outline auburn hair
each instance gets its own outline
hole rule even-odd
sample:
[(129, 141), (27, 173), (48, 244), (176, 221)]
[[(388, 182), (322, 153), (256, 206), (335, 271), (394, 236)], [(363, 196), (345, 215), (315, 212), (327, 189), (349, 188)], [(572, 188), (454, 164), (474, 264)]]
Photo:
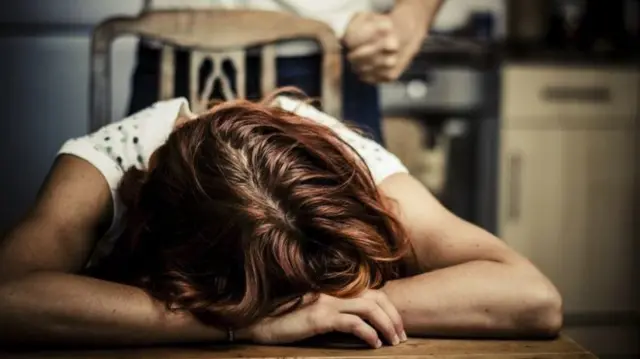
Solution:
[(340, 297), (353, 296), (368, 288), (378, 288), (401, 273), (401, 260), (408, 245), (405, 232), (379, 192), (368, 169), (356, 153), (328, 127), (279, 108), (270, 106), (271, 97), (259, 102), (240, 100), (220, 103), (196, 119), (177, 128), (154, 154), (154, 165), (147, 171), (132, 169), (126, 172), (119, 189), (121, 198), (127, 208), (125, 232), (116, 247), (111, 277), (143, 288), (170, 308), (190, 311), (206, 322), (218, 326), (243, 327), (288, 305), (292, 311), (306, 293), (322, 293)]

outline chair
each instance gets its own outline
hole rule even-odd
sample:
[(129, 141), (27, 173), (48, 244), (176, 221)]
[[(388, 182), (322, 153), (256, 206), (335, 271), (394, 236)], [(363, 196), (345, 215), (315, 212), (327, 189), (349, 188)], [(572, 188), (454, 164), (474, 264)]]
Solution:
[[(165, 10), (144, 12), (136, 17), (119, 17), (106, 20), (94, 28), (91, 51), (91, 78), (90, 129), (94, 131), (111, 122), (110, 48), (113, 41), (122, 35), (133, 35), (160, 42), (162, 46), (159, 101), (174, 97), (174, 48), (185, 48), (191, 53), (189, 101), (195, 112), (206, 108), (215, 80), (219, 81), (225, 98), (245, 98), (245, 48), (257, 46), (261, 48), (262, 66), (261, 70), (260, 89), (263, 96), (276, 88), (276, 56), (274, 44), (280, 41), (296, 39), (311, 39), (319, 42), (323, 55), (321, 74), (321, 98), (323, 110), (340, 119), (341, 105), (341, 82), (342, 68), (340, 43), (328, 25), (320, 22), (285, 13), (253, 10)], [(235, 77), (237, 93), (233, 94), (228, 78), (222, 72), (223, 61), (231, 61), (236, 70)], [(204, 90), (199, 90), (199, 67), (206, 60), (212, 60), (213, 69), (205, 81)]]

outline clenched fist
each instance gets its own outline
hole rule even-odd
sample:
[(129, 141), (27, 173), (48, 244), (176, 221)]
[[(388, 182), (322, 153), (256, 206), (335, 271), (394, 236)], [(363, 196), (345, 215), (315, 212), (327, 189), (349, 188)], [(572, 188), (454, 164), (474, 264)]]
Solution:
[(421, 46), (431, 22), (435, 15), (442, 0), (406, 0), (397, 1), (392, 11), (387, 14), (368, 12), (359, 13), (354, 15), (348, 25), (342, 40), (347, 50), (347, 57), (353, 69), (364, 82), (375, 83), (396, 80), (409, 65)]
[(364, 82), (373, 83), (391, 81), (397, 79), (407, 67), (419, 49), (426, 34), (427, 26), (419, 16), (410, 13), (407, 8), (402, 8), (387, 14), (369, 12), (359, 13), (353, 16), (347, 28), (343, 39), (343, 43), (347, 50), (347, 58), (352, 68)]

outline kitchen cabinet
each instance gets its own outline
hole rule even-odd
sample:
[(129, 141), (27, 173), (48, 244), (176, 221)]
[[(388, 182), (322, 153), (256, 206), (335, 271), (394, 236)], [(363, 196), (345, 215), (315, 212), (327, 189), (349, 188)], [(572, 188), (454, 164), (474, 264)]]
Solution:
[(635, 155), (636, 133), (625, 130), (502, 130), (500, 178), (506, 183), (500, 186), (500, 236), (512, 247), (529, 258), (558, 285), (563, 294), (566, 311), (575, 313), (617, 310), (633, 310), (632, 294), (633, 258), (634, 215)]
[[(558, 287), (563, 297), (567, 325), (578, 341), (607, 340), (608, 329), (600, 331), (598, 326), (612, 326), (618, 323), (603, 323), (603, 318), (630, 318), (632, 313), (638, 310), (636, 282), (637, 278), (639, 200), (638, 175), (640, 171), (638, 109), (640, 75), (633, 69), (507, 65), (502, 74), (502, 93), (499, 160), (498, 234), (508, 244), (536, 264)], [(597, 332), (605, 333), (601, 336), (592, 334)], [(626, 353), (630, 348), (619, 348)]]
[(615, 130), (579, 130), (563, 131), (563, 168), (562, 183), (563, 221), (560, 253), (565, 259), (560, 270), (565, 303), (568, 312), (633, 311), (632, 293), (634, 280), (633, 265), (634, 228), (636, 219), (634, 191), (635, 181), (635, 156), (636, 132), (625, 129)]
[(559, 256), (549, 254), (557, 251), (561, 238), (561, 195), (562, 185), (558, 180), (562, 175), (562, 162), (559, 154), (561, 150), (561, 135), (560, 131), (520, 130), (502, 130), (501, 137), (500, 179), (504, 183), (499, 186), (499, 235), (512, 247), (539, 265), (546, 275), (556, 277), (559, 272)]

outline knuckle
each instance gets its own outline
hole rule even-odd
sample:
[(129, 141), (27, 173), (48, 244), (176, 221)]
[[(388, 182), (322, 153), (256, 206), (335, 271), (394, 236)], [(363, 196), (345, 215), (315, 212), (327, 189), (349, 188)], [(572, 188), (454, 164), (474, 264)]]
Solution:
[(385, 59), (384, 64), (387, 67), (394, 67), (397, 63), (397, 57), (395, 56), (390, 56)]
[(370, 299), (373, 300), (378, 300), (380, 297), (380, 292), (376, 290), (367, 290), (364, 294), (365, 297)]
[[(377, 291), (373, 291), (376, 297), (376, 299), (380, 299), (385, 300), (387, 299), (387, 294), (380, 290), (375, 290)], [(394, 57), (394, 62), (397, 62), (397, 57)]]
[(333, 304), (335, 300), (335, 298), (329, 295), (325, 294), (319, 294), (317, 298), (316, 303), (318, 306), (325, 307), (329, 306)]
[(364, 311), (370, 315), (375, 313), (378, 308), (377, 304), (372, 301), (371, 301), (368, 300), (363, 303), (363, 307)]
[(363, 323), (362, 323), (358, 320), (352, 317), (345, 317), (345, 327), (347, 327), (349, 331), (356, 332), (361, 331), (362, 329)]
[(399, 46), (399, 42), (398, 38), (394, 36), (390, 36), (387, 41), (386, 46), (387, 49), (391, 51), (393, 51), (398, 50)]
[(375, 295), (375, 291), (370, 289), (368, 289), (364, 291), (360, 294), (360, 297), (366, 298), (370, 298)]
[(384, 33), (389, 33), (393, 29), (393, 25), (391, 21), (391, 20), (386, 17), (382, 17), (376, 20), (377, 31)]
[(353, 333), (363, 338), (367, 338), (370, 337), (375, 336), (378, 334), (377, 333), (363, 322), (355, 322), (351, 330), (352, 332)]

